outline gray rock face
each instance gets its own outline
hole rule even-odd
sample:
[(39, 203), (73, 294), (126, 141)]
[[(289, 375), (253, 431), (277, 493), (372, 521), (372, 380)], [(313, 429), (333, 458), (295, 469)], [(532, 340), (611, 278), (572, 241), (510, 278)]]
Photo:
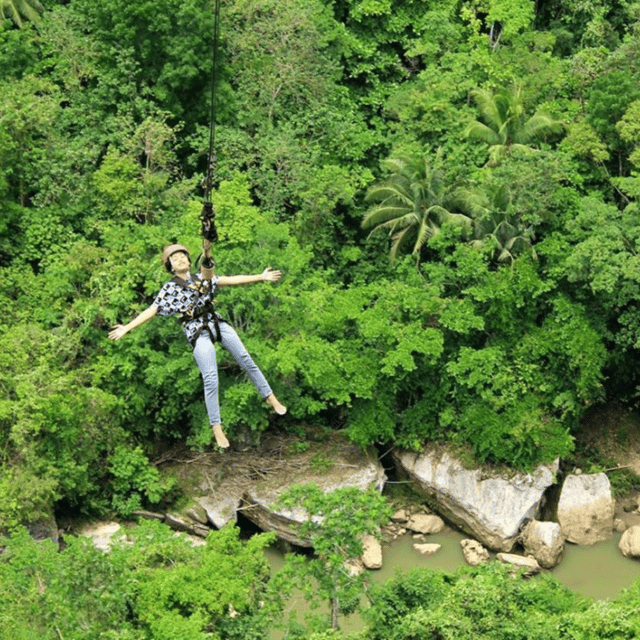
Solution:
[(176, 464), (169, 464), (167, 470), (177, 476), (184, 492), (198, 507), (191, 506), (180, 514), (165, 514), (167, 521), (171, 515), (171, 527), (204, 535), (204, 519), (218, 529), (236, 520), (238, 511), (266, 531), (273, 531), (281, 539), (299, 546), (310, 546), (309, 540), (301, 539), (297, 532), (300, 524), (309, 516), (302, 508), (289, 509), (274, 507), (280, 496), (293, 485), (313, 483), (326, 492), (345, 487), (358, 487), (364, 490), (374, 486), (381, 490), (386, 479), (383, 469), (373, 451), (367, 452), (340, 436), (335, 436), (325, 442), (312, 444), (306, 451), (300, 451), (297, 439), (274, 436), (264, 440), (259, 451), (238, 451), (228, 450), (223, 453), (207, 453), (181, 454), (186, 460)]
[(555, 567), (561, 560), (564, 550), (564, 537), (560, 525), (554, 522), (549, 522), (531, 521), (524, 529), (521, 536), (521, 541), (526, 554), (534, 557), (541, 566), (548, 569)]
[(633, 558), (635, 559), (640, 558), (640, 525), (635, 525), (626, 530), (622, 535), (618, 546), (623, 555), (628, 558)]
[(518, 538), (521, 526), (525, 520), (534, 518), (538, 511), (545, 491), (554, 481), (557, 465), (541, 466), (532, 474), (518, 473), (508, 478), (487, 475), (486, 470), (479, 469), (467, 470), (451, 453), (426, 450), (422, 453), (406, 452), (394, 452), (394, 457), (398, 465), (437, 506), (435, 508), (442, 516), (478, 540), (489, 549), (500, 551), (510, 551)]
[(246, 487), (243, 497), (243, 514), (262, 529), (275, 532), (278, 537), (297, 546), (311, 547), (310, 541), (298, 534), (299, 525), (308, 519), (308, 514), (300, 507), (289, 509), (275, 506), (281, 495), (292, 485), (313, 483), (327, 493), (346, 487), (357, 487), (363, 490), (375, 487), (381, 490), (386, 479), (383, 468), (373, 454), (366, 454), (358, 447), (346, 441), (341, 441), (339, 446), (331, 449), (330, 465), (325, 469), (317, 469), (312, 465), (291, 465), (286, 475), (276, 475), (262, 482)]
[(79, 535), (91, 538), (95, 547), (104, 551), (110, 551), (112, 542), (112, 538), (115, 534), (122, 533), (120, 524), (116, 522), (102, 522), (98, 521), (84, 526), (79, 530)]
[(228, 486), (223, 485), (215, 493), (199, 496), (194, 498), (206, 512), (209, 522), (216, 528), (221, 528), (230, 522), (235, 522), (237, 518), (237, 509), (240, 507), (242, 499), (242, 490), (232, 485)]
[(603, 473), (582, 475), (568, 475), (564, 481), (557, 507), (557, 519), (567, 540), (580, 545), (588, 546), (600, 541), (610, 539), (613, 534), (613, 521), (615, 506), (608, 477)]
[(42, 518), (35, 522), (29, 524), (27, 528), (31, 537), (38, 541), (49, 539), (55, 544), (59, 544), (59, 530), (54, 515), (44, 518)]

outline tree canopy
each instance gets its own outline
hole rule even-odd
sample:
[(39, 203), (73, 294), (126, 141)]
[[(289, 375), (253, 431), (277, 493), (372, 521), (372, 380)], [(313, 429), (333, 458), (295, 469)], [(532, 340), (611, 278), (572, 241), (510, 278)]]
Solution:
[[(220, 240), (215, 249), (218, 274), (254, 273), (271, 264), (286, 274), (276, 287), (226, 290), (219, 300), (220, 310), (241, 332), (245, 343), (290, 410), (276, 429), (297, 432), (300, 424), (344, 431), (354, 442), (418, 449), (428, 441), (453, 441), (484, 463), (524, 468), (570, 454), (580, 419), (589, 406), (609, 396), (633, 404), (638, 398), (638, 254), (640, 22), (636, 3), (549, 3), (314, 0), (229, 0), (222, 4), (214, 194)], [(53, 509), (126, 514), (139, 506), (156, 507), (171, 494), (173, 484), (148, 463), (175, 440), (200, 449), (211, 444), (198, 373), (177, 323), (158, 318), (113, 345), (105, 339), (109, 325), (129, 319), (149, 304), (167, 277), (158, 258), (163, 245), (180, 240), (197, 255), (202, 181), (206, 170), (213, 19), (210, 1), (168, 0), (131, 5), (120, 0), (49, 0), (41, 13), (34, 2), (4, 2), (0, 32), (0, 281), (3, 369), (0, 375), (0, 528), (9, 528)], [(220, 355), (223, 420), (231, 439), (241, 432), (257, 444), (263, 431), (277, 427), (225, 353)]]

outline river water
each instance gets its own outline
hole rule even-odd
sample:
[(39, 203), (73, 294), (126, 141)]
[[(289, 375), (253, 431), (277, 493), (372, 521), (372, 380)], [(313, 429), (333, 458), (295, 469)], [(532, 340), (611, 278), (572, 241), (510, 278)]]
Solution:
[[(589, 547), (581, 547), (567, 543), (561, 564), (549, 573), (575, 592), (599, 600), (614, 599), (640, 576), (640, 561), (626, 559), (617, 548), (621, 533), (616, 533), (612, 539)], [(383, 582), (394, 577), (399, 572), (421, 567), (452, 572), (465, 563), (460, 544), (468, 536), (452, 529), (446, 529), (439, 534), (425, 536), (425, 542), (442, 544), (442, 548), (435, 555), (423, 556), (413, 549), (414, 539), (409, 533), (383, 546), (383, 567), (379, 570), (369, 572), (372, 582)], [(296, 612), (298, 620), (302, 621), (309, 608), (301, 594), (293, 594), (287, 609)], [(341, 620), (341, 629), (348, 634), (361, 628), (362, 622), (358, 616), (351, 616)], [(275, 548), (271, 548), (266, 551), (272, 569), (276, 570), (281, 567), (284, 561), (283, 553)], [(275, 630), (270, 640), (277, 640), (281, 635)], [(315, 612), (323, 612), (324, 608), (318, 608)]]

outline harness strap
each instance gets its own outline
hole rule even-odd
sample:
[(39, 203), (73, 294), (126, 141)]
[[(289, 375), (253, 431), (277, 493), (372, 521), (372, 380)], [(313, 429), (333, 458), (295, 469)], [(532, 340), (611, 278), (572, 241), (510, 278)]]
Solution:
[[(195, 348), (196, 341), (204, 331), (208, 332), (212, 342), (216, 341), (221, 342), (221, 335), (219, 321), (226, 322), (224, 319), (218, 319), (213, 302), (209, 298), (202, 307), (192, 310), (193, 305), (185, 312), (179, 316), (179, 321), (183, 324), (196, 319), (203, 318), (202, 326), (198, 329), (194, 335), (189, 341), (192, 347)], [(202, 293), (202, 289), (195, 289), (191, 287), (182, 279), (176, 276), (171, 281), (183, 288)], [(199, 286), (207, 288), (211, 286), (209, 281), (202, 281)], [(215, 332), (215, 336), (209, 324), (213, 320)]]

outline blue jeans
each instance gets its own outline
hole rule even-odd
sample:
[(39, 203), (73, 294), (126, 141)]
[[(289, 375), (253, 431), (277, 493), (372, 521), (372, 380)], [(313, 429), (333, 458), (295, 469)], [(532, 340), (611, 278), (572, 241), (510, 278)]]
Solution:
[[(205, 402), (211, 425), (221, 424), (219, 402), (219, 387), (216, 350), (207, 331), (203, 332), (197, 339), (193, 354), (201, 372), (204, 384)], [(272, 390), (264, 376), (253, 360), (232, 326), (225, 322), (219, 322), (221, 345), (230, 352), (240, 366), (247, 374), (263, 398), (265, 398), (271, 394)], [(211, 325), (212, 330), (215, 336), (215, 328)]]

